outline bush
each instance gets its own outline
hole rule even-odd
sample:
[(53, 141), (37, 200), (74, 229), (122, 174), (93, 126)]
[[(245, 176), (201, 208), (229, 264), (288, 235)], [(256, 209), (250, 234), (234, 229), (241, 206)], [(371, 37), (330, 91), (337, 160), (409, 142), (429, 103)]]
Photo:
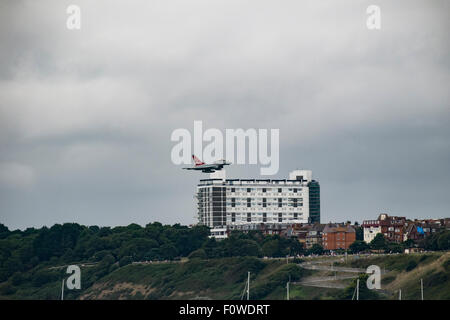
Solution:
[(279, 247), (279, 240), (277, 239), (273, 239), (275, 240), (270, 240), (264, 243), (264, 244), (262, 247), (262, 252), (264, 256), (271, 257), (278, 257), (282, 256), (282, 254)]
[(206, 259), (207, 257), (206, 253), (204, 249), (197, 249), (189, 254), (188, 258), (191, 259)]
[(434, 273), (426, 279), (425, 278), (424, 284), (425, 286), (430, 287), (437, 286), (448, 281), (448, 277), (445, 273), (441, 272), (438, 272)]
[(120, 259), (119, 264), (120, 267), (122, 267), (132, 263), (132, 260), (130, 256), (127, 256)]
[(365, 251), (369, 249), (369, 245), (365, 242), (360, 240), (356, 240), (351, 244), (349, 248), (352, 253), (357, 253)]
[(396, 278), (396, 276), (392, 275), (388, 275), (390, 276), (384, 276), (386, 277), (382, 278), (382, 284), (388, 284), (395, 280)]
[(404, 250), (403, 246), (401, 244), (393, 243), (389, 243), (387, 246), (387, 250), (392, 253), (402, 253)]
[(447, 259), (443, 264), (444, 269), (446, 270), (450, 270), (450, 259)]
[(437, 240), (437, 243), (439, 250), (446, 250), (450, 249), (450, 231), (446, 231), (439, 234), (439, 236)]
[(385, 250), (387, 245), (387, 243), (385, 238), (382, 233), (378, 233), (375, 237), (370, 243), (370, 248), (376, 250)]
[(409, 272), (410, 271), (416, 268), (417, 266), (417, 262), (414, 260), (410, 260), (406, 266), (405, 270)]
[(109, 267), (109, 273), (111, 273), (120, 267), (119, 266), (117, 263), (115, 263), (113, 264)]
[(56, 273), (45, 270), (40, 270), (42, 271), (38, 271), (34, 276), (33, 275), (32, 282), (35, 287), (40, 287), (50, 282), (57, 281), (60, 277)]
[[(368, 289), (366, 285), (365, 285), (369, 275), (365, 274), (363, 274), (359, 276), (360, 283), (359, 288), (359, 299), (362, 300), (376, 300), (380, 299), (380, 295), (379, 294), (376, 290), (372, 290)], [(341, 300), (350, 300), (354, 297), (357, 281), (355, 278), (350, 285), (342, 291), (341, 292), (337, 294), (337, 298)]]
[(10, 295), (15, 293), (16, 292), (16, 288), (12, 285), (10, 283), (6, 283), (0, 287), (0, 293), (4, 295)]
[(272, 274), (264, 281), (260, 282), (251, 289), (251, 299), (261, 299), (265, 298), (268, 294), (272, 293), (277, 287), (285, 287), (290, 278), (291, 281), (298, 281), (305, 275), (305, 270), (294, 264), (287, 264), (278, 269), (276, 273)]
[(318, 244), (314, 244), (308, 251), (308, 254), (313, 254), (320, 255), (324, 253), (324, 250), (322, 246)]
[(261, 249), (255, 240), (251, 240), (244, 239), (242, 240), (235, 241), (232, 252), (234, 252), (234, 255), (239, 256), (261, 256)]
[(23, 273), (17, 272), (11, 277), (11, 283), (15, 286), (17, 286), (21, 284), (25, 281), (25, 277)]

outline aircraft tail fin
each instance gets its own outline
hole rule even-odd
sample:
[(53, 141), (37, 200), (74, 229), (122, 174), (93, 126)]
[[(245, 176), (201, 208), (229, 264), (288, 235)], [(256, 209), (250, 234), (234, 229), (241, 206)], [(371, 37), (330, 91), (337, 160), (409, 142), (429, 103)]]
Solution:
[(197, 166), (205, 164), (204, 162), (203, 162), (198, 158), (194, 155), (192, 155), (192, 158), (194, 162), (195, 166)]

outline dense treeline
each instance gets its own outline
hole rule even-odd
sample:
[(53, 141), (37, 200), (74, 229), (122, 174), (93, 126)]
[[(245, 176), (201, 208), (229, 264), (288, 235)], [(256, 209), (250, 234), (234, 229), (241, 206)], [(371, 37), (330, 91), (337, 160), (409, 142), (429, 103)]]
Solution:
[[(171, 260), (183, 257), (216, 258), (238, 256), (262, 256), (279, 257), (298, 254), (303, 252), (303, 246), (296, 240), (272, 236), (266, 237), (256, 231), (246, 234), (235, 232), (227, 240), (219, 241), (208, 238), (209, 232), (208, 227), (198, 226), (191, 228), (177, 224), (170, 226), (155, 222), (142, 227), (136, 224), (131, 224), (125, 227), (113, 227), (83, 226), (75, 223), (57, 224), (50, 228), (44, 227), (39, 229), (29, 228), (24, 231), (17, 230), (11, 231), (0, 223), (0, 283), (15, 276), (16, 282), (20, 282), (21, 274), (38, 268), (85, 262), (94, 262), (104, 267), (105, 273), (109, 272), (114, 268), (128, 264), (135, 261)], [(43, 282), (38, 279), (33, 280), (37, 282)]]
[(165, 226), (156, 222), (142, 227), (136, 224), (131, 224), (125, 227), (117, 227), (113, 228), (93, 226), (87, 227), (75, 223), (57, 224), (49, 228), (45, 227), (38, 229), (30, 228), (23, 231), (9, 231), (4, 225), (0, 225), (0, 282), (6, 280), (17, 272), (25, 272), (39, 265), (61, 265), (80, 262), (97, 262), (126, 264), (132, 261), (173, 259), (178, 256), (186, 256), (203, 245), (208, 238), (209, 230), (201, 226), (190, 228), (178, 224), (171, 226)]
[(249, 233), (245, 233), (234, 231), (226, 240), (217, 241), (211, 238), (206, 241), (201, 248), (193, 252), (188, 256), (191, 258), (195, 257), (204, 258), (216, 258), (236, 256), (253, 256), (260, 257), (264, 256), (271, 257), (284, 257), (287, 255), (293, 256), (304, 253), (303, 245), (295, 238), (285, 238), (277, 235), (269, 236), (265, 236), (261, 233), (257, 231), (250, 231)]

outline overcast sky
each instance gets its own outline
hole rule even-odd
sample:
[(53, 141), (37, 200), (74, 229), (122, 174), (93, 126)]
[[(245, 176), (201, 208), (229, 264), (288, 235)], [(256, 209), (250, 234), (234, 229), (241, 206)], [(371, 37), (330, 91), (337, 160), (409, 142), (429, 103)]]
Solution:
[[(292, 169), (310, 169), (321, 185), (322, 222), (373, 219), (381, 212), (413, 218), (450, 217), (450, 41), (450, 2), (446, 0), (396, 1), (281, 1), (249, 0), (203, 1), (187, 0), (136, 1), (48, 0), (32, 1), (0, 1), (0, 222), (12, 229), (68, 222), (111, 226), (153, 222), (190, 224), (196, 221), (194, 192), (201, 173), (183, 170), (171, 163), (170, 152), (175, 143), (170, 141), (171, 132), (179, 127), (193, 131), (193, 120), (202, 120), (204, 128), (280, 128), (280, 171), (274, 178), (285, 178)], [(235, 166), (226, 169), (229, 178), (259, 178), (259, 166)], [(68, 30), (66, 7), (75, 3), (81, 7), (81, 30)], [(381, 7), (381, 30), (368, 30), (366, 9), (371, 3)]]

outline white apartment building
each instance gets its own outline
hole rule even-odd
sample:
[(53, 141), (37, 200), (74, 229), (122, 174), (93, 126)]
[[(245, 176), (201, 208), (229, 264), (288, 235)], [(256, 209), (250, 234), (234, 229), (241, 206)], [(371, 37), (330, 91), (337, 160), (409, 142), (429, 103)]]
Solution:
[(211, 174), (210, 179), (202, 179), (198, 185), (196, 197), (198, 201), (198, 222), (211, 228), (218, 229), (245, 224), (272, 223), (288, 224), (320, 222), (320, 187), (318, 182), (312, 179), (312, 170), (296, 170), (291, 172), (288, 179), (226, 179), (225, 169)]
[(381, 233), (381, 226), (379, 221), (377, 220), (367, 220), (365, 221), (364, 221), (362, 226), (363, 228), (363, 238), (366, 243), (370, 243), (375, 237), (378, 233)]

